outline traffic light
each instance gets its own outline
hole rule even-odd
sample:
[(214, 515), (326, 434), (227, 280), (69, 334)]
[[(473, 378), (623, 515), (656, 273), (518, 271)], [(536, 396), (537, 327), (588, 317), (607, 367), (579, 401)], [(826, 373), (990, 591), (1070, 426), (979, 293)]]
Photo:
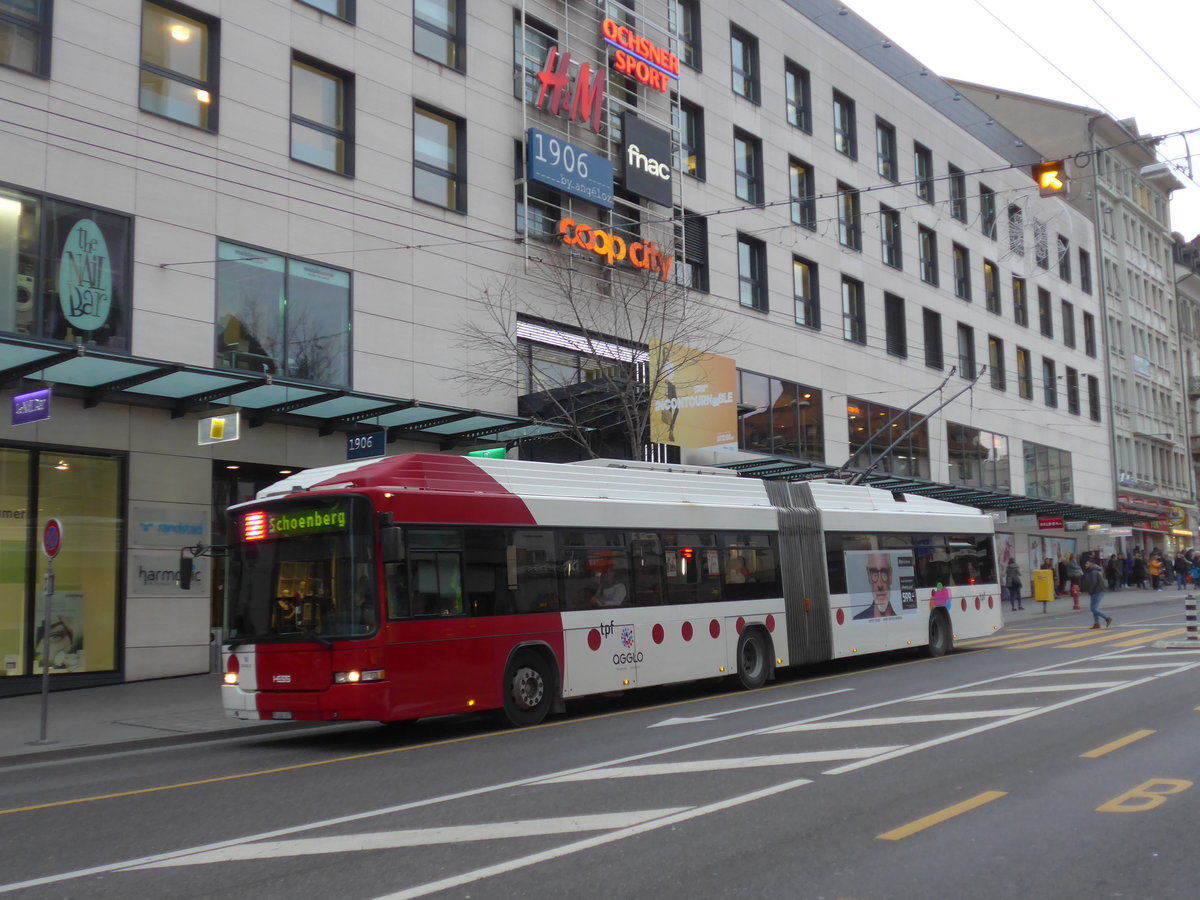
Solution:
[(1034, 179), (1038, 184), (1040, 196), (1047, 197), (1066, 194), (1069, 180), (1066, 171), (1065, 161), (1059, 160), (1035, 164), (1032, 168), (1032, 174)]

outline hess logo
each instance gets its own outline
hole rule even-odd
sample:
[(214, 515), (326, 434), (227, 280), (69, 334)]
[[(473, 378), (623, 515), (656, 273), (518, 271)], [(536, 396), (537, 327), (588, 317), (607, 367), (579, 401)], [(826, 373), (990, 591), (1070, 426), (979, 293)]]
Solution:
[(626, 153), (626, 165), (639, 169), (648, 175), (666, 181), (671, 181), (671, 170), (668, 163), (661, 162), (642, 153), (637, 144), (629, 144)]

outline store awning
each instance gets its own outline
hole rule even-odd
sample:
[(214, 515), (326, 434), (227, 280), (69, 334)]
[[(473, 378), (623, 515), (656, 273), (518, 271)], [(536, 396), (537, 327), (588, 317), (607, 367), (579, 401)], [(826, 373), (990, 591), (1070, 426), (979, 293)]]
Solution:
[[(1155, 518), (1146, 514), (1132, 515), (1127, 512), (1058, 501), (1027, 497), (997, 491), (937, 483), (880, 472), (872, 472), (861, 483), (889, 491), (922, 495), (987, 510), (1001, 510), (1013, 515), (1025, 515), (1121, 525), (1131, 525)], [(842, 471), (831, 465), (776, 457), (765, 456), (719, 465), (743, 476), (767, 479), (809, 480), (856, 474), (854, 470)]]
[(164, 409), (174, 418), (226, 408), (240, 409), (249, 427), (273, 424), (312, 427), (324, 435), (339, 431), (353, 434), (386, 428), (389, 440), (403, 439), (433, 443), (446, 450), (557, 435), (565, 428), (528, 417), (508, 415), (311, 384), (279, 376), (202, 367), (129, 356), (93, 348), (18, 336), (0, 336), (0, 386), (7, 388), (53, 386), (54, 395), (81, 399), (86, 409), (104, 402)]

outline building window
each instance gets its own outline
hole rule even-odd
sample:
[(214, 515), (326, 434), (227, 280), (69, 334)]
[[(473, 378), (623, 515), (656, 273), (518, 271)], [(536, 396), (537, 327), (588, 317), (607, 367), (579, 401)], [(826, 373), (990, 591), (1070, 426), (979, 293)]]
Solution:
[(132, 261), (133, 219), (92, 207), (0, 188), (0, 331), (126, 353), (130, 352), (133, 278)]
[(414, 41), (413, 48), (416, 53), (457, 71), (465, 71), (465, 19), (464, 0), (414, 0)]
[(1074, 305), (1068, 301), (1062, 299), (1061, 304), (1061, 308), (1063, 335), (1063, 341), (1066, 346), (1073, 349), (1076, 345), (1075, 312)]
[(926, 147), (918, 143), (914, 143), (914, 153), (916, 180), (916, 193), (919, 198), (929, 203), (933, 203), (935, 199), (932, 152)]
[(1040, 287), (1038, 289), (1038, 308), (1040, 332), (1043, 336), (1053, 338), (1054, 334), (1051, 297), (1050, 292)]
[(880, 222), (882, 249), (882, 259), (885, 264), (898, 269), (902, 269), (902, 244), (900, 215), (898, 211), (882, 205), (880, 209)]
[(1032, 364), (1031, 352), (1027, 349), (1018, 347), (1016, 351), (1018, 390), (1021, 398), (1029, 400), (1033, 399)]
[(857, 159), (856, 117), (855, 102), (847, 96), (835, 90), (833, 94), (834, 144), (837, 151), (853, 159)]
[(939, 370), (944, 369), (944, 361), (941, 314), (927, 308), (923, 308), (923, 330), (925, 353), (925, 363), (927, 367)]
[(1089, 415), (1090, 419), (1097, 422), (1101, 421), (1101, 401), (1099, 383), (1099, 379), (1095, 376), (1087, 375), (1089, 410)]
[(957, 329), (959, 364), (959, 372), (960, 376), (969, 380), (974, 379), (976, 372), (976, 361), (974, 339), (974, 329), (959, 322)]
[(980, 194), (980, 222), (982, 232), (988, 237), (994, 240), (997, 236), (996, 217), (996, 203), (994, 191), (981, 184), (979, 188)]
[(735, 193), (740, 199), (753, 203), (761, 203), (763, 198), (762, 183), (762, 162), (761, 143), (759, 139), (740, 131), (735, 130), (734, 137), (735, 165)]
[(863, 469), (874, 463), (878, 469), (892, 474), (928, 480), (930, 467), (928, 428), (920, 413), (910, 412), (869, 402), (857, 397), (847, 397), (847, 420), (849, 436), (849, 451)]
[(1028, 306), (1026, 282), (1024, 278), (1014, 276), (1012, 280), (1012, 286), (1014, 317), (1016, 324), (1028, 328)]
[(298, 56), (292, 62), (291, 111), (291, 158), (345, 175), (353, 174), (353, 78), (349, 74)]
[(949, 174), (950, 213), (953, 218), (965, 223), (967, 220), (966, 185), (964, 172), (956, 166), (949, 165)]
[(3, 0), (0, 4), (0, 64), (38, 75), (48, 75), (52, 30), (51, 22), (52, 0)]
[[(182, 9), (147, 2), (143, 4), (139, 106), (142, 110), (214, 132), (217, 127), (218, 24), (216, 20)], [(6, 23), (0, 18), (0, 38), (4, 37)]]
[(680, 157), (677, 161), (677, 168), (685, 174), (702, 181), (705, 177), (704, 154), (704, 122), (703, 109), (688, 101), (680, 99), (678, 106), (678, 120), (674, 123), (679, 134), (680, 143), (679, 147)]
[(995, 263), (985, 259), (983, 265), (986, 310), (992, 313), (1002, 314), (1002, 304), (999, 283), (999, 273)]
[(811, 134), (812, 128), (811, 87), (809, 71), (788, 59), (785, 63), (785, 81), (787, 116), (789, 124)]
[(1034, 443), (1029, 441), (1023, 441), (1025, 488), (1025, 495), (1029, 497), (1070, 503), (1074, 502), (1071, 452)]
[(1004, 344), (1001, 339), (993, 335), (989, 335), (988, 341), (989, 361), (989, 366), (991, 385), (994, 389), (1002, 391), (1006, 390), (1006, 372), (1004, 354)]
[(947, 455), (949, 466), (949, 483), (985, 490), (1007, 492), (1011, 491), (1011, 482), (1008, 441), (1006, 436), (947, 421)]
[(677, 281), (687, 287), (704, 292), (709, 290), (707, 218), (703, 215), (676, 208), (675, 228), (676, 256), (678, 260), (675, 267)]
[(1009, 238), (1009, 248), (1012, 253), (1023, 257), (1025, 252), (1023, 214), (1019, 206), (1010, 205), (1007, 210)]
[(809, 164), (795, 158), (789, 158), (789, 184), (791, 219), (794, 223), (810, 229), (816, 229), (815, 180), (812, 168)]
[(896, 132), (894, 126), (877, 117), (876, 124), (877, 173), (891, 182), (898, 182), (898, 156)]
[(843, 336), (845, 340), (861, 344), (866, 344), (866, 332), (865, 301), (862, 282), (843, 275), (841, 288), (842, 298), (843, 328)]
[(903, 298), (890, 293), (884, 293), (886, 347), (888, 354), (902, 358), (907, 358), (908, 354), (907, 328), (905, 302)]
[(1049, 264), (1048, 237), (1046, 224), (1034, 218), (1033, 223), (1033, 231), (1035, 247), (1035, 261), (1038, 267), (1048, 270)]
[(734, 26), (731, 30), (731, 50), (732, 84), (735, 93), (757, 104), (760, 96), (759, 89), (758, 39)]
[(957, 297), (968, 301), (972, 299), (969, 250), (961, 245), (952, 244), (955, 286), (955, 293)]
[(1095, 322), (1095, 318), (1093, 314), (1084, 311), (1083, 316), (1083, 324), (1085, 348), (1085, 353), (1090, 357), (1095, 358), (1097, 354), (1097, 342)]
[(842, 246), (855, 250), (861, 250), (861, 228), (860, 195), (857, 190), (839, 182), (837, 186), (838, 196), (838, 207), (839, 241)]
[(750, 237), (738, 234), (738, 254), (739, 298), (741, 305), (764, 312), (768, 310), (766, 274), (766, 248), (764, 243)]
[(414, 146), (413, 197), (422, 201), (460, 212), (466, 211), (466, 191), (465, 162), (466, 158), (465, 123), (461, 118), (450, 116), (414, 103)]
[(528, 103), (536, 103), (540, 92), (538, 73), (544, 70), (550, 51), (558, 42), (557, 30), (529, 16), (523, 18), (518, 10), (514, 19), (514, 98), (523, 98)]
[(700, 18), (699, 0), (670, 0), (669, 15), (670, 30), (673, 38), (674, 49), (681, 62), (698, 71), (701, 69)]
[(1042, 364), (1042, 375), (1044, 398), (1045, 405), (1051, 407), (1058, 407), (1056, 364), (1054, 360), (1043, 357)]
[(820, 329), (820, 313), (818, 268), (816, 264), (804, 258), (793, 255), (794, 314), (796, 323), (816, 330)]
[(1067, 398), (1067, 408), (1069, 413), (1076, 415), (1080, 415), (1080, 393), (1079, 374), (1077, 370), (1071, 367), (1065, 367), (1065, 378)]
[(355, 7), (356, 0), (301, 0), (302, 3), (349, 22), (354, 22)]
[[(558, 237), (557, 226), (562, 216), (562, 195), (541, 183), (529, 181), (516, 186), (516, 222), (515, 226), (517, 233), (538, 240), (554, 240)], [(518, 149), (522, 145), (518, 140)]]
[(822, 394), (819, 390), (805, 385), (740, 370), (738, 408), (745, 411), (739, 414), (739, 448), (748, 451), (815, 461), (825, 461)]
[(1064, 281), (1069, 283), (1072, 277), (1071, 268), (1071, 259), (1070, 248), (1068, 239), (1061, 235), (1057, 235), (1057, 242), (1058, 266), (1059, 277)]
[(920, 276), (923, 281), (934, 286), (938, 286), (938, 273), (936, 235), (934, 231), (924, 226), (918, 226), (918, 239)]
[(288, 376), (331, 385), (350, 385), (351, 279), (350, 272), (229, 242), (219, 242), (217, 270), (216, 365), (221, 368)]
[(1090, 295), (1092, 292), (1092, 276), (1090, 260), (1090, 254), (1085, 249), (1079, 249), (1079, 256), (1080, 289)]

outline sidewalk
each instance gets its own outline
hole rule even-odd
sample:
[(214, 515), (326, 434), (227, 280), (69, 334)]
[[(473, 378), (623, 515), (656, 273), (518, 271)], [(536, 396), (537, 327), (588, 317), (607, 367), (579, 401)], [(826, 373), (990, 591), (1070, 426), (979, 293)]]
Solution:
[[(50, 693), (49, 699), (47, 737), (52, 743), (36, 744), (40, 733), (42, 699), (40, 694), (0, 699), (0, 762), (15, 762), (17, 757), (75, 755), (92, 748), (131, 749), (150, 742), (156, 745), (191, 742), (208, 738), (262, 732), (303, 729), (318, 723), (245, 722), (226, 717), (220, 701), (220, 674), (206, 674)], [(1023, 611), (1004, 610), (1006, 626), (1061, 625), (1085, 629), (1091, 626), (1087, 595), (1080, 598), (1080, 611), (1073, 610), (1070, 597), (1055, 599), (1044, 612), (1039, 604), (1025, 597)], [(1172, 622), (1183, 623), (1185, 590), (1171, 588), (1159, 592), (1131, 589), (1106, 593), (1102, 605), (1117, 627), (1133, 615), (1133, 608), (1163, 601), (1171, 604)], [(1200, 588), (1192, 591), (1200, 603)]]

